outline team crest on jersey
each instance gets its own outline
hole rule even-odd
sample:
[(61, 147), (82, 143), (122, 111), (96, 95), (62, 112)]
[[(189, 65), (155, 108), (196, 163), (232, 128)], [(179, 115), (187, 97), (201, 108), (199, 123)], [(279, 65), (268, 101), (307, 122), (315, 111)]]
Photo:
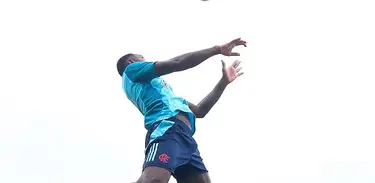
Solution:
[(167, 87), (168, 85), (168, 83), (166, 81), (162, 80), (161, 83), (162, 87)]

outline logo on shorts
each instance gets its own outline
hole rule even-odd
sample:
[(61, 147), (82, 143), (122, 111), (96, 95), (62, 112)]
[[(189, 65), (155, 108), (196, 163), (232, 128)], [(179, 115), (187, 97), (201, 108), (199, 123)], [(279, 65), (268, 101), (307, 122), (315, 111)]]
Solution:
[(167, 163), (169, 158), (167, 154), (164, 153), (159, 156), (159, 160), (162, 162)]

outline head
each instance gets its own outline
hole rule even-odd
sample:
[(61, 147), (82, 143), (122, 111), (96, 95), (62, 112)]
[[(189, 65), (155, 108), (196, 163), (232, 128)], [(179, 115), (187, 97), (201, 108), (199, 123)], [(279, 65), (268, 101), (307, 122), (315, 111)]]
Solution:
[(145, 61), (144, 57), (142, 55), (129, 53), (120, 58), (117, 63), (117, 67), (118, 73), (119, 73), (121, 77), (125, 69), (128, 65), (132, 63), (141, 61)]

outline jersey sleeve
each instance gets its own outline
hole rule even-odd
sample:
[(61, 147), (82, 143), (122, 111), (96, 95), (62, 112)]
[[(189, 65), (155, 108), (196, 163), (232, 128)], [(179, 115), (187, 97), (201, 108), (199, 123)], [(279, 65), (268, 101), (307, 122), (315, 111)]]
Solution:
[(127, 66), (124, 72), (129, 79), (134, 82), (138, 82), (147, 81), (152, 79), (158, 77), (158, 76), (155, 70), (154, 62), (136, 62)]

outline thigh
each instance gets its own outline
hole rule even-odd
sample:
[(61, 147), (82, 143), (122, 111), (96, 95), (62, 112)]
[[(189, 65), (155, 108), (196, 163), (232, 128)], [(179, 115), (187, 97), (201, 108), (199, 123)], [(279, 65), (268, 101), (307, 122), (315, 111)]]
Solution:
[(165, 168), (157, 167), (150, 166), (150, 167), (145, 168), (141, 176), (137, 182), (138, 183), (168, 183), (169, 180), (171, 176), (171, 172)]
[(206, 173), (203, 173), (191, 176), (181, 180), (177, 180), (178, 183), (211, 183), (211, 182), (208, 172), (204, 172)]
[(197, 176), (208, 172), (206, 167), (203, 161), (197, 148), (196, 148), (194, 153), (190, 156), (190, 159), (188, 163), (184, 165), (177, 168), (174, 173), (174, 177), (178, 180), (184, 180), (190, 177), (197, 177)]

